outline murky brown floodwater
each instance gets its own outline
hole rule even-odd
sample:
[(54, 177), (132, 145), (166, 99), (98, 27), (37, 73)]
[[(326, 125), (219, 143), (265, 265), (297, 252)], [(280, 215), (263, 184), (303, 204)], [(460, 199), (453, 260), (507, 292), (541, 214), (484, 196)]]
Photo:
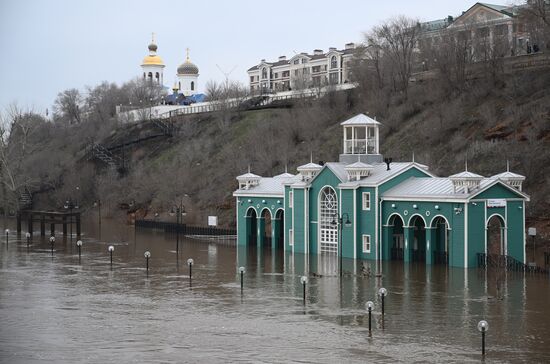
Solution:
[[(360, 276), (361, 265), (346, 260), (344, 270), (360, 273), (345, 277), (340, 286), (335, 258), (314, 258), (309, 261), (303, 256), (235, 248), (231, 246), (187, 240), (180, 246), (179, 265), (175, 250), (175, 237), (152, 231), (141, 231), (104, 221), (100, 240), (96, 225), (84, 226), (82, 262), (78, 264), (77, 246), (58, 237), (53, 258), (47, 241), (35, 241), (27, 252), (26, 242), (15, 242), (16, 236), (11, 232), (8, 250), (3, 237), (0, 247), (0, 360), (4, 363), (54, 362), (59, 363), (232, 362), (236, 361), (333, 363), (348, 362), (475, 362), (480, 360), (480, 335), (476, 328), (479, 319), (485, 319), (491, 324), (487, 337), (487, 362), (550, 362), (550, 282), (548, 276), (455, 269), (436, 266), (429, 268), (414, 264), (406, 266), (395, 262), (384, 264), (382, 278)], [(303, 307), (300, 277), (307, 269), (323, 276), (309, 276), (307, 306)], [(380, 316), (380, 303), (374, 294), (381, 285), (388, 289), (385, 319)], [(364, 306), (368, 299), (375, 300), (372, 337), (368, 336), (368, 322)], [(237, 268), (241, 265), (246, 267), (244, 294), (241, 298)], [(190, 256), (195, 262), (191, 287), (185, 262)], [(151, 250), (150, 271), (147, 278), (143, 253)], [(115, 245), (113, 270), (110, 269), (107, 246)]]

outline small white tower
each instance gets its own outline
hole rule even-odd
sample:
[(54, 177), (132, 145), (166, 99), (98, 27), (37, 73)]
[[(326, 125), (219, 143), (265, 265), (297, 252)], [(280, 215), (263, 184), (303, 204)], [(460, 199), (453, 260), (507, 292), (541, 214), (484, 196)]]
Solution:
[(197, 95), (199, 70), (197, 66), (190, 61), (189, 52), (189, 47), (187, 50), (186, 61), (180, 65), (177, 69), (178, 87), (181, 93), (186, 96)]
[(143, 60), (142, 65), (143, 79), (163, 86), (163, 70), (165, 67), (163, 60), (156, 54), (157, 46), (155, 42), (155, 37), (153, 32), (152, 35), (152, 42), (148, 45), (149, 53)]
[(363, 114), (359, 114), (341, 123), (343, 127), (343, 152), (340, 156), (340, 163), (349, 164), (356, 162), (360, 162), (368, 164), (382, 163), (382, 156), (379, 152), (379, 122)]

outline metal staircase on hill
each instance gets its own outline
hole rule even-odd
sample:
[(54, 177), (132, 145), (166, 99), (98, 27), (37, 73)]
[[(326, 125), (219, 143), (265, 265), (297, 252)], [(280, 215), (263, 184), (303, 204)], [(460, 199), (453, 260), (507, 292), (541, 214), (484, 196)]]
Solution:
[(19, 190), (19, 198), (18, 196), (19, 204), (19, 209), (21, 210), (25, 210), (32, 209), (33, 202), (33, 198), (32, 193), (28, 188), (28, 187), (25, 186)]
[(538, 273), (548, 273), (548, 271), (542, 267), (536, 266), (528, 265), (510, 256), (505, 255), (493, 254), (477, 253), (478, 263), (478, 267), (488, 269), (490, 268), (505, 269), (509, 271), (520, 271)]
[(106, 148), (98, 143), (92, 142), (90, 145), (90, 157), (98, 159), (106, 164), (111, 168), (116, 170), (122, 166), (122, 159), (116, 156)]
[(158, 128), (160, 129), (165, 136), (172, 136), (173, 134), (173, 124), (172, 122), (168, 122), (161, 119), (151, 119), (150, 121)]

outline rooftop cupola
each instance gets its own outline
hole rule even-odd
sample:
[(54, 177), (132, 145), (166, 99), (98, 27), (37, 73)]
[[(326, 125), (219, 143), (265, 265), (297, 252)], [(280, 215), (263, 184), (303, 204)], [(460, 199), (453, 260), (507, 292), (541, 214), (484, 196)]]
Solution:
[(453, 190), (456, 194), (458, 192), (469, 193), (478, 188), (479, 188), (481, 180), (484, 178), (483, 176), (467, 171), (467, 162), (465, 171), (457, 174), (452, 175), (448, 178), (453, 182)]
[(257, 175), (250, 172), (250, 166), (247, 173), (239, 176), (238, 175), (237, 179), (239, 183), (239, 189), (242, 189), (247, 190), (251, 188), (259, 185), (261, 178), (261, 177)]
[(507, 171), (493, 176), (491, 178), (500, 180), (514, 188), (515, 188), (520, 191), (522, 191), (522, 184), (525, 179), (525, 176), (510, 172), (509, 165), (509, 163), (507, 163)]
[(313, 162), (311, 157), (310, 163), (300, 166), (297, 169), (301, 176), (303, 181), (308, 181), (314, 178), (322, 168), (322, 166)]
[(358, 181), (369, 176), (373, 170), (374, 166), (361, 162), (359, 159), (357, 162), (350, 164), (346, 165), (345, 168), (348, 174), (348, 181)]
[(281, 174), (274, 176), (274, 178), (280, 178), (278, 179), (287, 178), (291, 178), (295, 177), (295, 175), (290, 173), (289, 174), (286, 165), (285, 167), (285, 172)]
[(343, 154), (340, 155), (340, 162), (347, 164), (352, 163), (359, 157), (359, 161), (369, 164), (374, 163), (381, 163), (383, 158), (379, 153), (379, 122), (363, 114), (359, 114), (341, 123), (343, 127)]

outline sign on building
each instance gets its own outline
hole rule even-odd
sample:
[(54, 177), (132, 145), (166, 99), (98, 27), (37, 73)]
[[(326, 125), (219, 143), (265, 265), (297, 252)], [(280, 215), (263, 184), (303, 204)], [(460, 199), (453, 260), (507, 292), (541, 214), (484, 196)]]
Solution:
[(217, 226), (218, 221), (218, 217), (216, 216), (208, 216), (208, 226)]
[(529, 227), (528, 230), (528, 235), (531, 236), (536, 236), (536, 228), (534, 227)]
[(487, 202), (487, 207), (490, 208), (506, 207), (506, 200), (504, 199), (488, 199)]

